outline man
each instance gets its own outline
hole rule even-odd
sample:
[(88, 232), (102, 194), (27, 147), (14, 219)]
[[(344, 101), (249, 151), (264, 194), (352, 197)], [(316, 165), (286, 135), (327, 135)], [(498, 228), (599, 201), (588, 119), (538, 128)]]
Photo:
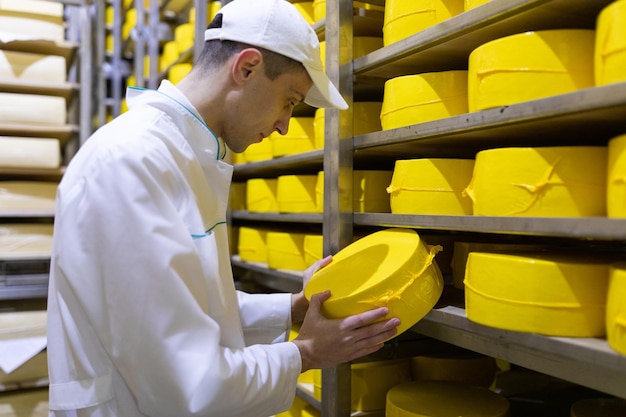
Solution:
[[(204, 52), (189, 75), (176, 86), (164, 81), (158, 91), (130, 89), (127, 96), (130, 110), (96, 132), (73, 158), (58, 189), (48, 308), (48, 344), (51, 416), (127, 417), (144, 416), (266, 416), (286, 410), (293, 401), (298, 374), (312, 368), (330, 367), (376, 351), (397, 331), (398, 319), (383, 320), (388, 309), (381, 308), (340, 320), (328, 320), (319, 313), (322, 303), (331, 295), (327, 292), (313, 296), (310, 303), (301, 294), (245, 294), (234, 290), (225, 222), (232, 166), (222, 161), (228, 148), (238, 153), (276, 131), (285, 135), (293, 108), (303, 100), (313, 106), (347, 106), (322, 70), (317, 36), (292, 5), (284, 0), (235, 0), (224, 7), (206, 31)], [(293, 322), (303, 321), (298, 338), (291, 342), (284, 341)], [(305, 284), (315, 270), (332, 261), (328, 256), (304, 272)]]

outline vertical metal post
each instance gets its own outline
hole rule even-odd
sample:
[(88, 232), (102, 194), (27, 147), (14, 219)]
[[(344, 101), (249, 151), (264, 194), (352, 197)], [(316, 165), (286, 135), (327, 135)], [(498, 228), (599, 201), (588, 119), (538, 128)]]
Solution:
[(149, 64), (148, 79), (148, 88), (157, 89), (160, 76), (159, 67), (159, 34), (160, 12), (159, 0), (150, 0), (149, 7), (149, 22), (148, 29), (144, 32), (147, 36)]
[(207, 20), (207, 0), (194, 0), (194, 4), (196, 16), (195, 19), (194, 37), (193, 62), (195, 63), (198, 58), (203, 50), (204, 42), (204, 33), (208, 23)]
[(93, 41), (92, 18), (90, 14), (90, 6), (87, 1), (83, 0), (83, 7), (76, 7), (80, 31), (79, 71), (78, 80), (81, 86), (79, 97), (80, 102), (79, 129), (79, 144), (82, 145), (88, 139), (92, 132), (93, 84)]
[(114, 117), (118, 116), (121, 112), (122, 90), (122, 49), (123, 45), (122, 38), (122, 33), (123, 7), (122, 0), (113, 0), (113, 8), (114, 12), (113, 21), (113, 30), (112, 34), (113, 38), (113, 48), (111, 66), (111, 85), (112, 97), (111, 110)]
[[(353, 133), (352, 124), (353, 113), (352, 108), (353, 85), (352, 80), (353, 16), (352, 0), (327, 0), (325, 36), (326, 44), (326, 70), (330, 77), (350, 106), (349, 110), (325, 109), (324, 184), (324, 208), (323, 219), (324, 255), (333, 254), (352, 242), (353, 229), (352, 194), (353, 147), (352, 138)], [(322, 370), (322, 417), (346, 417), (350, 415), (350, 399), (351, 395), (350, 364), (344, 364), (335, 368)]]
[(137, 19), (135, 28), (131, 30), (131, 36), (134, 41), (134, 47), (135, 51), (134, 56), (134, 65), (135, 77), (138, 87), (146, 87), (145, 78), (144, 62), (145, 54), (145, 23), (144, 0), (134, 0)]
[(106, 4), (103, 2), (94, 2), (94, 13), (95, 31), (96, 35), (95, 42), (96, 52), (94, 57), (95, 77), (95, 93), (96, 105), (97, 125), (103, 125), (106, 121), (107, 111), (107, 107), (109, 103), (106, 91), (106, 76), (104, 67), (106, 50), (106, 29), (105, 31), (106, 20), (105, 16), (106, 12)]

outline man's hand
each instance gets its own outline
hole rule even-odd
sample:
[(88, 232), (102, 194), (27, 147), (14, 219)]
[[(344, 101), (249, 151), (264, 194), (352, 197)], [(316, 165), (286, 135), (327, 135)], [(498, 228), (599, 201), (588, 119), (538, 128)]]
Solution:
[(303, 290), (298, 293), (292, 295), (291, 305), (292, 303), (292, 323), (300, 323), (302, 322), (309, 307), (309, 302), (304, 295), (304, 289), (315, 272), (329, 264), (332, 260), (332, 256), (330, 255), (317, 261), (303, 272)]
[(341, 364), (375, 352), (383, 346), (383, 342), (394, 336), (397, 332), (397, 327), (400, 323), (399, 318), (379, 321), (388, 315), (388, 310), (385, 306), (341, 319), (327, 319), (321, 313), (321, 306), (330, 296), (330, 291), (312, 295), (310, 304), (297, 338), (293, 340), (300, 351), (302, 359), (302, 372), (311, 369), (333, 367)]

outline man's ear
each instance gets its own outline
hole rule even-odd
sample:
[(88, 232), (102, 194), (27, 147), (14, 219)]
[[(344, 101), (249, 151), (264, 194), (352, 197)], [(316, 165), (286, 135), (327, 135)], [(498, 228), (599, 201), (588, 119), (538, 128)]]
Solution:
[(258, 49), (252, 48), (247, 48), (238, 53), (233, 63), (232, 70), (233, 78), (237, 84), (242, 84), (257, 72), (262, 69), (263, 59), (263, 55)]

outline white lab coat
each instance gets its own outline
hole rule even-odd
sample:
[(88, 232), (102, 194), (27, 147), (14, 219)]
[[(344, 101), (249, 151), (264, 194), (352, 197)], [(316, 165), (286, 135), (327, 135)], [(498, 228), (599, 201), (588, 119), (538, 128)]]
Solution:
[(235, 291), (231, 270), (225, 221), (232, 166), (222, 161), (226, 149), (204, 123), (182, 93), (167, 81), (157, 90), (130, 90), (129, 111), (95, 133), (72, 160), (58, 189), (48, 305), (48, 345), (51, 416), (105, 417), (266, 416), (288, 409), (293, 399), (302, 359), (295, 344), (285, 341), (290, 327), (290, 294), (245, 294)]

